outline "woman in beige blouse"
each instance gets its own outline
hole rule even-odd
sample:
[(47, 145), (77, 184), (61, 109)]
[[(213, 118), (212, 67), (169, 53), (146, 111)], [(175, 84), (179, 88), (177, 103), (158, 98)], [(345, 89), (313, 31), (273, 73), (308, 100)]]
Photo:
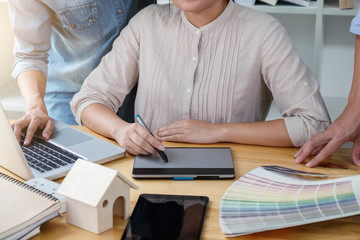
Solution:
[[(97, 132), (114, 139), (131, 154), (156, 154), (155, 148), (165, 149), (161, 141), (174, 141), (198, 143), (230, 142), (274, 146), (302, 146), (310, 136), (328, 127), (330, 120), (315, 77), (302, 61), (299, 54), (292, 44), (286, 31), (276, 19), (226, 0), (173, 0), (171, 5), (153, 5), (145, 9), (134, 17), (115, 42), (112, 51), (102, 59), (101, 63), (87, 78), (80, 92), (76, 94), (71, 103), (72, 109), (78, 123), (82, 123)], [(138, 123), (130, 124), (121, 120), (115, 113), (125, 96), (137, 82), (138, 90), (135, 102), (135, 112), (140, 115), (157, 137), (153, 137)], [(273, 97), (276, 102), (280, 112), (284, 118), (271, 121), (265, 121)]]

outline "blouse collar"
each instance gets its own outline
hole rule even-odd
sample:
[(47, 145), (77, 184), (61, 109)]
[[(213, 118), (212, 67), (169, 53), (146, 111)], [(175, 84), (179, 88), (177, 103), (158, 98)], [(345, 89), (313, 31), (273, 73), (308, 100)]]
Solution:
[(186, 17), (183, 11), (181, 11), (181, 14), (182, 20), (186, 27), (195, 32), (195, 31), (199, 29), (202, 33), (210, 32), (215, 30), (229, 18), (232, 12), (235, 7), (235, 3), (231, 0), (229, 0), (227, 7), (224, 10), (218, 17), (209, 23), (199, 28), (193, 25)]

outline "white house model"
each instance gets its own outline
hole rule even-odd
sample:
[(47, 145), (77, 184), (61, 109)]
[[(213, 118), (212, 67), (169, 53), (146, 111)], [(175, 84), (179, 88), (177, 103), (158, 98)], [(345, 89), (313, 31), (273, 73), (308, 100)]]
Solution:
[(57, 192), (66, 197), (66, 216), (67, 222), (74, 225), (97, 234), (101, 233), (113, 227), (113, 218), (114, 214), (119, 215), (126, 219), (130, 216), (130, 188), (138, 189), (138, 187), (116, 170), (80, 159), (78, 159), (65, 178), (59, 188)]

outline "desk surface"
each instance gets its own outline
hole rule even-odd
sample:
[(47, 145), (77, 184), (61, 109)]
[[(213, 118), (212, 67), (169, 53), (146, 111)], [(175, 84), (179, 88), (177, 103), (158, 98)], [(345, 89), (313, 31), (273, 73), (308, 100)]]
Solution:
[[(302, 170), (327, 173), (352, 175), (360, 173), (360, 169), (353, 165), (351, 158), (351, 149), (340, 149), (333, 154), (327, 161), (317, 168), (311, 169), (293, 163), (293, 156), (298, 148), (283, 148), (265, 147), (225, 143), (218, 144), (206, 145), (211, 146), (231, 147), (234, 161), (236, 176), (234, 180), (206, 180), (184, 181), (162, 180), (138, 180), (132, 179), (131, 175), (133, 163), (133, 156), (127, 155), (123, 158), (105, 164), (103, 165), (117, 170), (130, 179), (139, 187), (139, 190), (131, 190), (131, 210), (133, 209), (140, 194), (145, 193), (177, 194), (190, 195), (203, 195), (208, 196), (210, 200), (202, 234), (202, 239), (212, 240), (227, 239), (254, 239), (259, 240), (264, 239), (269, 240), (274, 239), (315, 239), (319, 240), (324, 239), (360, 239), (360, 216), (349, 217), (340, 219), (305, 225), (283, 229), (263, 232), (232, 238), (226, 238), (221, 231), (219, 223), (219, 208), (221, 199), (227, 188), (238, 178), (247, 172), (259, 166), (266, 165), (277, 165)], [(126, 225), (127, 221), (120, 218), (114, 219), (114, 228), (107, 231), (99, 235), (94, 234), (71, 225), (67, 224), (65, 218), (57, 217), (42, 225), (41, 230), (41, 234), (34, 237), (33, 239), (76, 239), (80, 240), (85, 239), (120, 239)], [(173, 146), (201, 146), (193, 144), (167, 143), (163, 144), (168, 147)], [(86, 132), (96, 135), (85, 127), (75, 127)], [(1, 168), (0, 170), (13, 176), (14, 175)], [(63, 179), (55, 180), (60, 183)]]

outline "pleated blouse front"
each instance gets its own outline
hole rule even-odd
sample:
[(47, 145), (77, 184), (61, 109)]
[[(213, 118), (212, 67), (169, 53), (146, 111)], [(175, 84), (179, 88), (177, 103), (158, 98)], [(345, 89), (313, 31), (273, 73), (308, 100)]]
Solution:
[(186, 18), (183, 12), (172, 5), (154, 5), (145, 9), (134, 17), (115, 42), (112, 51), (104, 57), (99, 66), (89, 75), (80, 91), (71, 102), (72, 108), (78, 122), (81, 123), (81, 111), (88, 105), (96, 102), (104, 104), (116, 112), (128, 92), (138, 81), (138, 90), (135, 103), (135, 112), (139, 113), (152, 131), (174, 121), (190, 118), (218, 123), (264, 121), (274, 97), (280, 112), (284, 118), (289, 135), (295, 146), (300, 146), (312, 135), (326, 128), (330, 122), (328, 114), (319, 90), (319, 85), (315, 77), (302, 61), (285, 30), (277, 20), (270, 16), (230, 2), (224, 12), (212, 22), (200, 28), (193, 26)]

